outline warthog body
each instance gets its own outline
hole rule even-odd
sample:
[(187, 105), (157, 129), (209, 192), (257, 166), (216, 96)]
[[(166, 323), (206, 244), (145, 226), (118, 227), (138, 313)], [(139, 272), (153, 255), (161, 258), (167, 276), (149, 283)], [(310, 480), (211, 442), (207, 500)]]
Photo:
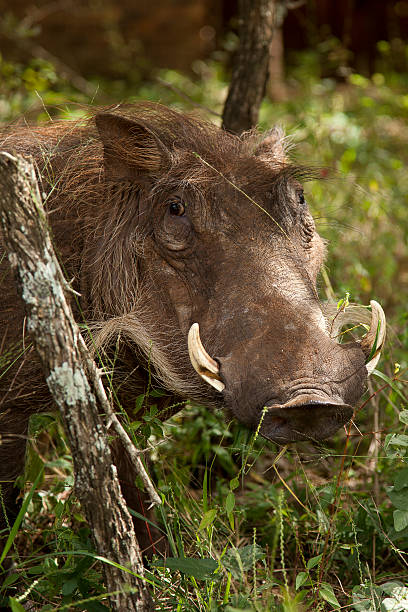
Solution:
[[(371, 348), (355, 342), (341, 345), (329, 335), (316, 290), (316, 278), (325, 256), (325, 245), (317, 233), (303, 195), (301, 181), (307, 173), (287, 162), (280, 131), (236, 137), (208, 124), (157, 105), (147, 104), (99, 112), (85, 123), (53, 122), (41, 127), (17, 128), (5, 134), (1, 149), (32, 155), (37, 165), (56, 248), (72, 286), (81, 296), (71, 301), (77, 318), (88, 322), (97, 345), (114, 355), (119, 400), (132, 413), (136, 397), (146, 390), (148, 368), (169, 394), (162, 401), (162, 409), (189, 397), (211, 406), (219, 406), (252, 429), (260, 426), (260, 434), (281, 444), (301, 439), (323, 440), (351, 418), (352, 408), (365, 390), (367, 373), (365, 362)], [(0, 342), (10, 367), (0, 380), (1, 431), (0, 474), (7, 507), (12, 510), (12, 482), (22, 470), (28, 419), (33, 412), (50, 409), (51, 400), (38, 363), (26, 338), (23, 351), (24, 319), (5, 256), (1, 264), (1, 299)]]

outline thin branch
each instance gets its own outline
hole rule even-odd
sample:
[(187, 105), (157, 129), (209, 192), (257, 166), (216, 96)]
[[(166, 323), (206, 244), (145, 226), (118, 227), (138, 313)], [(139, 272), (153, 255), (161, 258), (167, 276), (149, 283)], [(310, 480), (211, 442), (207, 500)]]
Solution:
[(155, 505), (160, 505), (162, 502), (153, 485), (140, 457), (140, 452), (136, 450), (136, 449), (122, 425), (110, 406), (109, 407), (106, 413), (110, 420), (124, 448), (127, 453), (132, 464), (135, 468), (141, 478), (150, 497), (151, 504), (149, 509)]

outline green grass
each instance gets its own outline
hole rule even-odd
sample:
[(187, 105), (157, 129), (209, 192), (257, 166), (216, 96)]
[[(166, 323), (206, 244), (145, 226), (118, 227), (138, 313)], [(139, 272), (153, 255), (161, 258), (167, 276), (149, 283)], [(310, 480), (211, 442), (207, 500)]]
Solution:
[[(403, 610), (408, 594), (408, 471), (407, 460), (408, 438), (408, 311), (407, 302), (408, 266), (408, 179), (405, 169), (408, 162), (408, 100), (404, 76), (384, 72), (369, 79), (355, 74), (342, 84), (310, 74), (310, 57), (302, 56), (291, 76), (291, 100), (277, 104), (265, 101), (261, 114), (262, 128), (281, 122), (297, 144), (296, 159), (331, 169), (322, 171), (322, 181), (307, 184), (306, 193), (321, 234), (330, 241), (327, 271), (320, 284), (322, 299), (332, 292), (339, 298), (349, 293), (351, 301), (368, 304), (371, 297), (382, 303), (390, 326), (385, 353), (356, 414), (355, 425), (320, 446), (304, 443), (283, 450), (258, 438), (236, 423), (226, 423), (222, 415), (192, 404), (162, 426), (154, 411), (140, 422), (135, 433), (153, 444), (153, 472), (164, 503), (156, 522), (167, 535), (172, 559), (164, 569), (158, 558), (149, 570), (157, 610), (215, 611), (252, 610), (260, 611)], [(36, 601), (36, 610), (100, 610), (107, 609), (100, 562), (93, 551), (88, 527), (72, 491), (73, 477), (71, 460), (60, 425), (51, 416), (41, 415), (33, 419), (27, 471), (19, 483), (28, 498), (23, 524), (9, 539), (17, 571), (7, 577), (0, 593), (18, 611), (26, 601)], [(226, 81), (218, 64), (209, 64), (196, 81), (173, 72), (164, 72), (160, 76), (199, 103), (221, 111)], [(13, 80), (3, 118), (9, 120), (39, 99), (34, 92), (35, 70), (23, 79), (24, 67), (8, 68)], [(38, 65), (44, 102), (56, 100), (61, 108), (53, 113), (66, 115), (63, 97), (84, 100)], [(189, 109), (190, 105), (173, 90), (157, 84), (141, 84), (136, 95)], [(43, 467), (45, 472), (33, 489), (32, 484)], [(36, 115), (41, 119), (44, 111), (39, 107)], [(123, 83), (116, 86), (123, 93)]]

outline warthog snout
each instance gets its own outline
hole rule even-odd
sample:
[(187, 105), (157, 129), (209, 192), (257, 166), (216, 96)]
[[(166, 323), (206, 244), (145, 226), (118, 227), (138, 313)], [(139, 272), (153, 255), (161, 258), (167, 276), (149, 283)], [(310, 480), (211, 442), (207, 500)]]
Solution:
[(215, 390), (229, 413), (267, 439), (280, 444), (284, 444), (303, 440), (318, 441), (327, 439), (351, 419), (355, 405), (365, 390), (367, 379), (376, 366), (384, 343), (386, 326), (383, 310), (377, 302), (371, 300), (371, 320), (369, 329), (362, 340), (339, 344), (336, 333), (334, 338), (330, 336), (327, 327), (320, 323), (321, 309), (316, 301), (312, 307), (307, 303), (302, 310), (271, 293), (271, 311), (280, 312), (284, 323), (274, 324), (267, 309), (255, 308), (243, 317), (230, 317), (227, 333), (222, 328), (216, 339), (202, 344), (199, 323), (192, 323), (188, 335), (188, 347), (191, 364), (202, 379)]
[(266, 438), (281, 444), (304, 440), (316, 441), (326, 439), (333, 435), (339, 428), (350, 420), (353, 414), (352, 407), (335, 398), (325, 398), (315, 395), (304, 394), (298, 396), (294, 399), (282, 405), (266, 405), (264, 417), (261, 424), (260, 433)]

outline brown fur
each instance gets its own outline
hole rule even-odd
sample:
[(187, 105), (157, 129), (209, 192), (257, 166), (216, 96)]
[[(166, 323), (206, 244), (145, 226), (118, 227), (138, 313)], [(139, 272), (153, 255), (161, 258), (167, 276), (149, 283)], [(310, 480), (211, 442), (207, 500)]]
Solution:
[[(263, 407), (283, 406), (301, 396), (310, 398), (287, 414), (294, 415), (293, 426), (284, 417), (267, 415), (260, 431), (266, 437), (280, 441), (309, 437), (320, 439), (330, 434), (346, 418), (347, 406), (360, 398), (365, 380), (364, 355), (357, 345), (340, 346), (328, 336), (316, 290), (316, 278), (326, 251), (304, 202), (300, 181), (309, 177), (311, 171), (288, 163), (282, 131), (274, 130), (263, 136), (255, 131), (238, 138), (204, 122), (158, 105), (150, 103), (99, 110), (80, 122), (52, 122), (43, 126), (24, 126), (5, 131), (1, 148), (34, 156), (54, 241), (68, 279), (81, 297), (72, 303), (78, 320), (87, 322), (89, 344), (106, 363), (115, 362), (114, 380), (120, 402), (132, 414), (135, 398), (146, 390), (148, 370), (169, 395), (161, 401), (166, 414), (185, 397), (221, 407), (251, 427), (258, 427)], [(12, 453), (23, 454), (28, 414), (48, 408), (51, 402), (38, 364), (27, 349), (0, 380), (1, 428), (4, 437), (0, 450), (0, 479), (11, 482), (22, 465), (10, 466)], [(187, 333), (193, 322), (198, 322), (206, 349), (217, 358), (226, 387), (223, 395), (214, 391), (194, 372), (187, 353)], [(7, 262), (3, 257), (0, 274), (4, 286), (0, 334), (4, 347), (18, 346), (24, 331), (23, 313), (14, 290)], [(180, 215), (171, 213), (174, 202), (186, 211)]]

